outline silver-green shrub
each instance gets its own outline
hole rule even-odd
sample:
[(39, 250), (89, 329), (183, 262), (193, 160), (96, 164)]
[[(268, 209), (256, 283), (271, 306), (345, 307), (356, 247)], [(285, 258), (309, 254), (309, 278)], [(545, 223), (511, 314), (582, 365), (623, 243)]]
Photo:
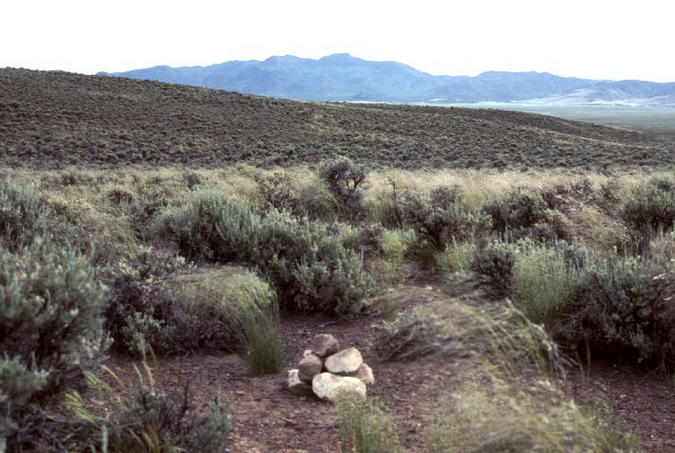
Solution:
[(361, 255), (344, 247), (339, 237), (330, 233), (324, 225), (305, 219), (298, 220), (285, 214), (272, 211), (263, 217), (242, 202), (230, 201), (214, 190), (193, 193), (184, 205), (169, 208), (163, 212), (154, 225), (155, 236), (170, 239), (176, 244), (183, 255), (190, 258), (223, 263), (235, 262), (254, 266), (276, 289), (281, 308), (289, 310), (331, 312), (341, 314), (357, 312), (361, 307), (360, 300), (373, 291), (373, 280), (364, 269)]
[(84, 369), (99, 357), (108, 344), (103, 328), (102, 313), (107, 297), (107, 289), (96, 280), (89, 258), (69, 248), (37, 239), (33, 244), (16, 252), (0, 251), (0, 350), (0, 411), (4, 414), (18, 414), (29, 404), (40, 400), (77, 383)]
[(38, 196), (34, 184), (19, 184), (9, 179), (0, 180), (0, 237), (6, 248), (14, 251), (31, 242), (36, 235), (44, 234), (48, 227), (50, 210), (45, 200)]

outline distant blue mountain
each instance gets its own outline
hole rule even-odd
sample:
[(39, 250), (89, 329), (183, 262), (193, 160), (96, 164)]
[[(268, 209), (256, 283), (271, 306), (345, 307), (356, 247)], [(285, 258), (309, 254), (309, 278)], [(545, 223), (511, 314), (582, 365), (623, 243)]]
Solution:
[(429, 103), (530, 102), (564, 104), (615, 104), (675, 106), (675, 83), (659, 83), (640, 81), (603, 81), (561, 77), (547, 73), (527, 72), (486, 72), (474, 77), (464, 76), (434, 76), (401, 63), (368, 61), (344, 53), (327, 56), (316, 60), (291, 56), (274, 56), (265, 60), (233, 61), (208, 66), (176, 67), (161, 66), (116, 73), (97, 73), (102, 76), (116, 76), (198, 86), (276, 97), (304, 100), (327, 101), (418, 102)]

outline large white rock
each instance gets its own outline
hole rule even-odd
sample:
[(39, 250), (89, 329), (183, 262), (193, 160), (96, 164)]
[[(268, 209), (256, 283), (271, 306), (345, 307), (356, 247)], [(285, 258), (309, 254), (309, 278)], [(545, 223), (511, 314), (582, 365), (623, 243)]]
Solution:
[(338, 376), (331, 373), (324, 372), (315, 376), (312, 381), (312, 390), (319, 398), (327, 400), (331, 402), (335, 402), (341, 398), (348, 397), (357, 397), (362, 399), (366, 399), (366, 385), (359, 379), (355, 377)]
[(325, 363), (325, 367), (329, 372), (339, 374), (348, 374), (355, 373), (363, 363), (363, 359), (360, 352), (355, 347), (350, 347), (327, 357)]
[(299, 378), (303, 381), (307, 382), (311, 382), (314, 376), (322, 372), (323, 368), (323, 360), (314, 354), (310, 354), (305, 356), (300, 360), (299, 365)]

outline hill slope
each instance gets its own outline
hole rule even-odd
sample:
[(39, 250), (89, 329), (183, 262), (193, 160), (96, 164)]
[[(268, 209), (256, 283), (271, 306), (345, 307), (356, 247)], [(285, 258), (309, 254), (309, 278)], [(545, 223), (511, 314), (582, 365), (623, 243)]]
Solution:
[(304, 100), (331, 101), (375, 101), (449, 103), (490, 101), (500, 102), (545, 100), (550, 103), (658, 105), (675, 106), (675, 83), (656, 83), (640, 81), (603, 81), (561, 77), (546, 73), (526, 72), (485, 72), (475, 77), (461, 76), (434, 76), (400, 63), (368, 61), (345, 54), (334, 54), (316, 60), (291, 56), (275, 56), (265, 60), (233, 61), (202, 67), (177, 67), (162, 66), (117, 73), (99, 73), (99, 75), (111, 75), (228, 90), (261, 95)]
[(410, 168), (447, 166), (470, 167), (515, 165), (547, 167), (552, 166), (658, 165), (675, 163), (675, 149), (672, 141), (644, 134), (567, 121), (539, 115), (491, 110), (400, 106), (308, 103), (257, 97), (207, 89), (128, 79), (78, 75), (69, 73), (0, 69), (0, 162), (4, 165), (47, 167), (52, 168), (67, 165), (104, 165), (149, 164), (207, 166), (223, 166), (240, 160), (265, 165), (286, 165), (317, 162), (336, 155), (347, 155), (361, 162)]

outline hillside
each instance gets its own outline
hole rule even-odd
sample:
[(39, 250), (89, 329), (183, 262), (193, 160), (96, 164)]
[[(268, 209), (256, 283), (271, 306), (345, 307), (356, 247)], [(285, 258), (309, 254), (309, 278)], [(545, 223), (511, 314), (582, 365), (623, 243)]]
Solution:
[(161, 66), (116, 73), (99, 72), (99, 75), (111, 75), (228, 90), (253, 94), (302, 100), (452, 103), (538, 101), (557, 104), (648, 105), (675, 106), (675, 83), (657, 83), (631, 80), (609, 81), (562, 77), (546, 73), (488, 71), (474, 77), (464, 76), (434, 76), (398, 62), (364, 60), (345, 53), (331, 55), (318, 59), (299, 58), (291, 55), (271, 57), (265, 60), (231, 61), (208, 66), (176, 67)]
[(267, 166), (317, 162), (336, 155), (347, 155), (360, 162), (407, 168), (432, 167), (558, 167), (651, 166), (675, 163), (675, 146), (672, 139), (574, 122), (539, 115), (493, 110), (354, 104), (318, 104), (266, 98), (201, 88), (119, 78), (89, 76), (60, 72), (46, 72), (0, 68), (0, 153), (3, 165), (52, 168), (70, 165), (95, 165), (112, 166), (128, 164), (222, 166), (241, 161)]

